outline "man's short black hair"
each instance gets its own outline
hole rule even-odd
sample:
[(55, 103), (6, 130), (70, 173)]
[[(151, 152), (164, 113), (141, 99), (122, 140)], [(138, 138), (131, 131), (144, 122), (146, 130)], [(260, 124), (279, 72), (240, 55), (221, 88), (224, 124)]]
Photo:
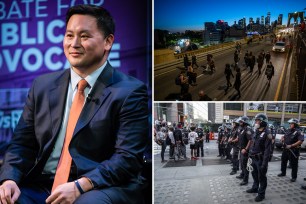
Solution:
[(192, 131), (193, 131), (197, 128), (195, 126), (191, 126), (190, 129)]
[(67, 25), (69, 20), (72, 15), (78, 14), (85, 15), (89, 15), (95, 17), (97, 21), (97, 25), (98, 29), (100, 29), (105, 36), (103, 37), (106, 37), (113, 33), (114, 36), (115, 28), (115, 24), (113, 19), (109, 12), (105, 9), (105, 8), (93, 5), (77, 5), (70, 8), (69, 9), (66, 14), (66, 25)]

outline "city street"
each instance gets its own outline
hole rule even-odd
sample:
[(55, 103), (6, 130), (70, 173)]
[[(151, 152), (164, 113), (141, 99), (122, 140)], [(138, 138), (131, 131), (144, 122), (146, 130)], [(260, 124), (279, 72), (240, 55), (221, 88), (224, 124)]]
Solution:
[[(165, 154), (166, 163), (161, 163), (160, 151), (160, 147), (154, 143), (154, 204), (179, 203), (202, 203), (206, 204), (219, 203), (229, 204), (240, 203), (255, 203), (256, 194), (251, 194), (244, 192), (248, 189), (252, 187), (253, 180), (250, 173), (249, 182), (247, 186), (239, 186), (241, 180), (234, 178), (239, 174), (233, 175), (229, 175), (232, 167), (223, 159), (217, 157), (218, 153), (216, 140), (213, 140), (208, 143), (204, 143), (204, 157), (194, 161), (190, 160), (190, 153), (189, 145), (187, 145), (187, 157), (189, 157), (186, 161), (181, 161), (175, 162), (169, 159), (169, 148), (167, 147)], [(306, 202), (306, 191), (301, 189), (301, 185), (306, 184), (303, 180), (306, 176), (306, 152), (302, 150), (299, 163), (298, 177), (296, 182), (290, 182), (291, 169), (287, 169), (287, 176), (283, 177), (276, 177), (280, 173), (281, 157), (281, 151), (275, 148), (273, 160), (269, 164), (267, 176), (268, 178), (268, 184), (266, 192), (266, 198), (260, 203), (286, 204), (284, 203), (301, 204)]]
[[(288, 52), (284, 53), (276, 53), (272, 52), (272, 45), (269, 38), (260, 42), (256, 41), (249, 45), (245, 44), (242, 47), (242, 51), (240, 55), (239, 67), (241, 68), (241, 78), (242, 84), (240, 89), (241, 91), (241, 97), (237, 98), (237, 93), (233, 86), (229, 88), (228, 92), (225, 96), (226, 80), (224, 73), (225, 65), (227, 63), (234, 64), (234, 48), (220, 50), (213, 53), (216, 69), (216, 73), (203, 73), (203, 66), (206, 65), (206, 55), (207, 53), (197, 56), (199, 68), (195, 69), (197, 73), (197, 86), (190, 86), (189, 91), (191, 94), (194, 101), (198, 100), (198, 94), (199, 90), (203, 90), (209, 97), (216, 101), (235, 101), (239, 100), (244, 101), (268, 101), (279, 100), (283, 93), (284, 87), (283, 89), (282, 78), (285, 82), (289, 81), (287, 72), (289, 72), (291, 67), (290, 60), (290, 56), (288, 56)], [(182, 58), (179, 65), (177, 61), (169, 64), (163, 68), (155, 69), (154, 74), (154, 96), (156, 101), (173, 101), (179, 99), (180, 89), (180, 85), (175, 85), (174, 81), (175, 77), (179, 75), (180, 71), (184, 69)], [(255, 64), (253, 74), (249, 73), (250, 70), (245, 68), (244, 59), (245, 50), (252, 51), (256, 58), (261, 50), (270, 51), (271, 55), (271, 60), (275, 68), (275, 73), (270, 85), (268, 85), (268, 80), (264, 74), (266, 66), (265, 62), (263, 66), (261, 75), (258, 75), (257, 67), (257, 63)], [(235, 78), (231, 78), (231, 83), (234, 84)], [(234, 77), (237, 73), (232, 69)]]

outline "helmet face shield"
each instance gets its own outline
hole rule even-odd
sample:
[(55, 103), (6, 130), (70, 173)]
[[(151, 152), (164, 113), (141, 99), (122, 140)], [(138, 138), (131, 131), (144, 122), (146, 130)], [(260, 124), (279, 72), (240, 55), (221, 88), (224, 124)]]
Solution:
[(265, 114), (261, 113), (260, 113), (256, 115), (254, 119), (255, 121), (255, 125), (256, 123), (256, 121), (260, 121), (260, 127), (266, 127), (268, 124), (268, 118)]

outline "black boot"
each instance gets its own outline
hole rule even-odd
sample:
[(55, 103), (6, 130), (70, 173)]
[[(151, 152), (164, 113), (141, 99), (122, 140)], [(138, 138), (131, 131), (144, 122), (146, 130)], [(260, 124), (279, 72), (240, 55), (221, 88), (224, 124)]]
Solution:
[(248, 181), (242, 181), (240, 184), (240, 186), (247, 185), (248, 183)]
[(286, 176), (286, 174), (285, 174), (281, 173), (276, 176), (281, 177)]
[(265, 196), (263, 195), (257, 195), (256, 199), (255, 197), (255, 202), (259, 202), (265, 199)]
[(258, 189), (251, 188), (251, 189), (246, 190), (247, 193), (258, 193)]

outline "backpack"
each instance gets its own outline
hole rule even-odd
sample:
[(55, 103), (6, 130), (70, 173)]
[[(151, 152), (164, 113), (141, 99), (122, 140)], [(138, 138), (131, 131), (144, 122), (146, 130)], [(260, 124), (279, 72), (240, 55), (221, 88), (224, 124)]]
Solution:
[(171, 145), (171, 140), (169, 136), (170, 135), (167, 135), (166, 140), (166, 145)]
[(181, 85), (181, 81), (180, 76), (179, 74), (175, 79), (175, 84), (177, 85)]

